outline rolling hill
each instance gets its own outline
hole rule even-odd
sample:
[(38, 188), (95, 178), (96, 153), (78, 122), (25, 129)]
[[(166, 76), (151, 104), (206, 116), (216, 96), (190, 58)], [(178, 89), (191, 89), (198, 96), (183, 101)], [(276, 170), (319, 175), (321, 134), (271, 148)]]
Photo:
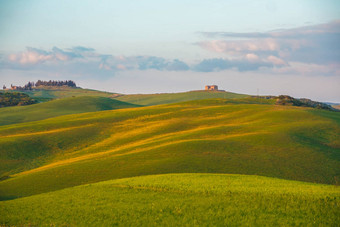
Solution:
[(33, 122), (0, 126), (0, 158), (1, 170), (0, 195), (2, 200), (48, 192), (79, 185), (113, 179), (153, 174), (178, 173), (225, 173), (259, 175), (287, 179), (332, 184), (339, 184), (340, 162), (340, 113), (301, 107), (271, 105), (270, 101), (246, 98), (227, 100), (223, 99), (199, 100), (173, 104), (146, 107), (112, 110), (61, 116)]
[(58, 99), (71, 97), (88, 96), (110, 97), (114, 96), (116, 94), (112, 93), (95, 90), (89, 89), (78, 88), (63, 86), (40, 86), (38, 87), (37, 87), (32, 90), (26, 90), (22, 91), (12, 90), (5, 91), (8, 92), (21, 92), (26, 94), (38, 101), (43, 102), (48, 101), (54, 99)]
[(143, 106), (150, 105), (154, 105), (174, 103), (195, 100), (218, 98), (230, 99), (237, 98), (241, 98), (250, 97), (246, 95), (229, 92), (221, 91), (206, 91), (202, 90), (186, 92), (178, 93), (170, 93), (148, 94), (132, 94), (128, 95), (106, 92), (95, 90), (63, 86), (59, 87), (49, 86), (40, 86), (31, 90), (19, 91), (13, 91), (9, 90), (8, 92), (22, 92), (39, 101), (42, 102), (48, 101), (54, 99), (59, 99), (72, 97), (89, 96), (93, 96), (113, 98), (117, 99), (117, 100)]
[(334, 186), (300, 182), (283, 180), (273, 178), (254, 176), (217, 174), (168, 174), (121, 179), (89, 184), (57, 191), (9, 201), (0, 201), (0, 225), (9, 226), (65, 226), (113, 226), (117, 225), (132, 226), (307, 226), (312, 224), (316, 226), (336, 226), (340, 221), (338, 202), (340, 198), (340, 191), (338, 187)]
[(195, 100), (210, 99), (217, 98), (230, 99), (250, 97), (246, 95), (229, 92), (221, 91), (208, 91), (200, 90), (198, 91), (194, 91), (178, 93), (171, 93), (149, 94), (145, 94), (125, 95), (117, 96), (116, 99), (122, 101), (130, 103), (142, 105), (147, 106), (165, 104), (175, 103)]
[(104, 97), (92, 96), (80, 96), (78, 97), (74, 97), (54, 100), (47, 102), (26, 106), (8, 107), (4, 108), (0, 108), (0, 125), (5, 125), (26, 122), (40, 120), (44, 119), (63, 115), (106, 110), (125, 108), (138, 107), (138, 105), (131, 104), (109, 98)]

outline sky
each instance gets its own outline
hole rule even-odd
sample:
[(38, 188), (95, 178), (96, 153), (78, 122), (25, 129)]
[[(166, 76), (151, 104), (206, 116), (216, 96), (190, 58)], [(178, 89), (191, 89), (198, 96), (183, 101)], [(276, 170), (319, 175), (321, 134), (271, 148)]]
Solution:
[(268, 95), (289, 95), (299, 98), (310, 98), (317, 101), (340, 102), (340, 1), (336, 0), (173, 0), (91, 0), (75, 0), (71, 1), (55, 0), (0, 0), (0, 85), (23, 85), (29, 81), (44, 80), (73, 80), (81, 87), (127, 94), (134, 93), (154, 93), (177, 92), (203, 89), (205, 85), (216, 84), (221, 89), (238, 93)]

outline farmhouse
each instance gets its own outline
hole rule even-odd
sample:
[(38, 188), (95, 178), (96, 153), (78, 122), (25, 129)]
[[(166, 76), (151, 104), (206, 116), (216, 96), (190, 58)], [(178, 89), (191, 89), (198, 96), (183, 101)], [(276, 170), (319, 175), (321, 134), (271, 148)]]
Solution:
[(205, 88), (205, 90), (218, 90), (218, 86), (216, 85), (206, 85)]

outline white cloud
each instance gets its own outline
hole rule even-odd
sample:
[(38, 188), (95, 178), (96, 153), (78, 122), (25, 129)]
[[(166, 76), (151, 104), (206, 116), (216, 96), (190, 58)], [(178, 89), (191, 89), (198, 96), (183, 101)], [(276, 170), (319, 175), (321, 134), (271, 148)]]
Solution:
[(247, 54), (246, 54), (245, 58), (250, 61), (252, 62), (256, 62), (260, 60), (259, 56), (255, 54), (251, 53)]
[(26, 47), (28, 48), (24, 51), (17, 53), (13, 53), (8, 56), (8, 60), (11, 62), (15, 63), (19, 63), (23, 65), (43, 63), (49, 61), (68, 61), (74, 58), (81, 57), (81, 56), (72, 52), (67, 52), (55, 47), (50, 51), (46, 51), (39, 49), (30, 47)]
[(29, 50), (26, 51), (18, 54), (10, 54), (9, 56), (9, 60), (14, 62), (18, 62), (21, 64), (34, 64), (52, 59), (52, 56), (47, 54), (48, 55), (41, 54), (37, 52)]
[(284, 65), (291, 61), (315, 64), (332, 64), (340, 62), (340, 20), (324, 24), (316, 25), (297, 28), (280, 30), (261, 33), (244, 33), (222, 32), (216, 32), (202, 33), (210, 39), (196, 43), (196, 44), (204, 49), (217, 53), (224, 53), (226, 58), (247, 58), (247, 54), (250, 52), (259, 56), (263, 61), (267, 60), (277, 65)]
[(200, 46), (211, 51), (229, 53), (233, 54), (234, 53), (240, 52), (259, 51), (276, 51), (280, 50), (280, 47), (276, 40), (269, 38), (270, 39), (248, 40), (219, 40), (205, 41), (197, 43)]
[(270, 56), (267, 57), (268, 61), (274, 64), (275, 65), (280, 66), (282, 65), (283, 66), (288, 64), (283, 60), (275, 56), (270, 55)]

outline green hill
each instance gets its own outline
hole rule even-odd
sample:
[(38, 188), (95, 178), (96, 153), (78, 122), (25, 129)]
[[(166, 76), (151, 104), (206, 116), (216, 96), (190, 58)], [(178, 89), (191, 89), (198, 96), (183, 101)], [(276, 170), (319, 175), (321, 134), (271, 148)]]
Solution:
[[(171, 93), (149, 94), (137, 94), (127, 95), (105, 92), (94, 90), (78, 88), (69, 87), (65, 86), (58, 87), (48, 86), (40, 86), (32, 90), (18, 91), (26, 94), (35, 99), (42, 102), (54, 99), (58, 99), (71, 97), (88, 96), (94, 96), (107, 97), (114, 98), (121, 101), (141, 105), (154, 105), (174, 103), (182, 102), (186, 101), (206, 99), (219, 98), (229, 99), (250, 97), (246, 95), (229, 92), (221, 91), (206, 91), (202, 90), (178, 93)], [(18, 92), (9, 90), (8, 92)]]
[(339, 184), (340, 162), (340, 113), (301, 107), (268, 105), (264, 104), (248, 104), (262, 101), (245, 98), (238, 101), (220, 99), (195, 101), (175, 104), (104, 111), (69, 115), (38, 121), (0, 127), (0, 154), (1, 176), (7, 179), (0, 182), (0, 196), (5, 199), (47, 192), (78, 185), (112, 179), (152, 174), (177, 173), (226, 173), (251, 174), (295, 180), (332, 184)]
[(215, 174), (171, 174), (139, 177), (115, 180), (86, 185), (9, 201), (0, 202), (0, 225), (7, 226), (106, 226), (242, 226), (336, 226), (340, 221), (339, 201), (340, 197), (340, 189), (335, 186), (307, 183), (255, 176)]
[(44, 119), (58, 116), (63, 115), (97, 111), (117, 109), (122, 108), (137, 107), (137, 105), (127, 103), (116, 100), (110, 98), (93, 96), (80, 96), (82, 97), (67, 98), (49, 101), (50, 102), (41, 103), (33, 105), (16, 107), (8, 107), (0, 109), (0, 125), (4, 125), (18, 123), (40, 120)]
[(45, 86), (41, 86), (31, 90), (17, 91), (13, 91), (9, 90), (8, 92), (19, 92), (24, 93), (37, 100), (41, 102), (50, 101), (48, 100), (84, 96), (94, 96), (114, 98), (117, 100), (138, 105), (148, 106), (155, 105), (175, 103), (195, 100), (210, 99), (215, 98), (232, 99), (236, 99), (245, 98), (251, 96), (246, 95), (222, 91), (206, 91), (202, 90), (179, 93), (171, 93), (149, 94), (136, 94), (128, 95), (113, 93), (105, 92), (94, 90), (62, 86), (62, 87)]
[(229, 92), (221, 91), (189, 91), (191, 92), (176, 93), (172, 93), (150, 94), (144, 94), (126, 95), (122, 95), (117, 97), (116, 99), (122, 101), (146, 106), (164, 104), (183, 102), (187, 101), (196, 100), (206, 99), (221, 98), (226, 99), (243, 98), (248, 97), (248, 95), (238, 94)]
[(114, 93), (104, 92), (95, 90), (78, 88), (63, 86), (40, 86), (38, 87), (37, 87), (32, 90), (26, 90), (22, 91), (10, 90), (7, 92), (19, 92), (24, 93), (37, 100), (41, 102), (48, 101), (54, 99), (66, 98), (70, 97), (89, 96), (111, 97), (115, 95)]

